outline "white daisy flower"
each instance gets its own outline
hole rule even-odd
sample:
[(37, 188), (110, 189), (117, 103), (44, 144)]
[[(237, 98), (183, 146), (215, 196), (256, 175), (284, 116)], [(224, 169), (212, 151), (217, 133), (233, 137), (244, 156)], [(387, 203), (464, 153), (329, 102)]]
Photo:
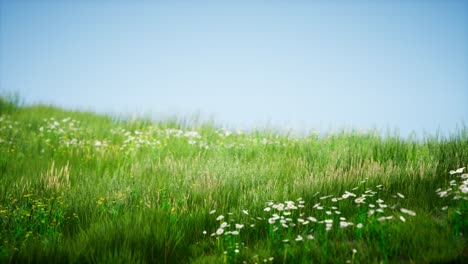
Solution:
[(364, 203), (365, 201), (365, 197), (358, 197), (360, 198), (357, 198), (354, 200), (356, 204), (357, 202), (359, 204), (360, 203)]
[(460, 185), (459, 188), (462, 193), (468, 193), (468, 186), (463, 184), (464, 185)]
[(415, 212), (404, 208), (402, 208), (399, 210), (403, 213), (407, 214), (411, 216), (415, 216), (416, 214)]
[(340, 221), (340, 228), (345, 228), (349, 226), (349, 223), (344, 221)]

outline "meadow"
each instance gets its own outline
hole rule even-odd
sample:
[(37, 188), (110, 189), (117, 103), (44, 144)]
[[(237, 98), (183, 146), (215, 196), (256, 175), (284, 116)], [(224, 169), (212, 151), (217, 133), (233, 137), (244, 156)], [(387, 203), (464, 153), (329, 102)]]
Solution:
[(468, 260), (468, 222), (467, 218), (468, 178), (465, 168), (468, 162), (468, 129), (463, 127), (448, 136), (426, 136), (422, 139), (403, 138), (394, 133), (383, 136), (376, 132), (341, 131), (323, 136), (314, 133), (298, 136), (270, 130), (247, 131), (228, 131), (210, 123), (198, 123), (175, 119), (156, 121), (143, 118), (119, 118), (87, 112), (70, 111), (46, 105), (24, 106), (8, 97), (1, 97), (0, 102), (0, 262), (44, 263), (450, 263), (462, 263)]

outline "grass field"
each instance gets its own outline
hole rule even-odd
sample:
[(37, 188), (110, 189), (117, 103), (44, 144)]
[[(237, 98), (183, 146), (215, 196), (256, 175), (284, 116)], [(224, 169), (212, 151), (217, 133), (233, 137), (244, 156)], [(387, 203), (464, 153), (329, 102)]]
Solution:
[(48, 106), (21, 106), (7, 98), (1, 98), (0, 106), (0, 262), (95, 263), (379, 263), (396, 263), (463, 262), (468, 260), (467, 235), (468, 174), (461, 169), (468, 164), (468, 131), (465, 126), (448, 137), (427, 137), (421, 140), (403, 139), (395, 135), (383, 137), (373, 133), (344, 132), (321, 136), (314, 134), (297, 137), (271, 131), (240, 132), (223, 130), (209, 124), (195, 124), (174, 120), (158, 122), (142, 119), (119, 119), (87, 112), (68, 111)]

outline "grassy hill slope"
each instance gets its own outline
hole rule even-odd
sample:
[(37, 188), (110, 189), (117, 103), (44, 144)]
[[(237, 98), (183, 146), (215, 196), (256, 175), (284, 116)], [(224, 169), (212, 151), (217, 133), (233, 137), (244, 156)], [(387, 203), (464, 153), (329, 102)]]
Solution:
[(0, 261), (5, 262), (92, 263), (97, 262), (226, 263), (302, 263), (316, 263), (445, 262), (461, 262), (467, 260), (467, 178), (462, 169), (468, 162), (468, 134), (466, 127), (447, 138), (426, 138), (420, 141), (405, 140), (397, 136), (381, 137), (375, 134), (339, 133), (322, 137), (313, 134), (302, 137), (294, 137), (269, 131), (244, 132), (226, 131), (207, 124), (188, 126), (174, 121), (160, 122), (138, 119), (123, 120), (86, 112), (68, 111), (48, 106), (21, 106), (3, 97), (0, 101)]

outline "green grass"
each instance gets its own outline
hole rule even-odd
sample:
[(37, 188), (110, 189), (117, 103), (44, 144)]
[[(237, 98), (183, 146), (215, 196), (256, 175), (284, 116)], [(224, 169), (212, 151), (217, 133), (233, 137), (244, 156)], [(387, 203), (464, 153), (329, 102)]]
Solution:
[[(271, 131), (258, 131), (246, 133), (228, 132), (211, 125), (172, 120), (158, 122), (142, 119), (119, 119), (87, 112), (68, 111), (48, 106), (20, 106), (16, 100), (0, 98), (0, 262), (101, 263), (264, 263), (392, 263), (465, 262), (468, 256), (467, 195), (463, 186), (465, 174), (448, 172), (466, 166), (468, 161), (468, 130), (463, 128), (448, 137), (427, 137), (421, 140), (404, 139), (395, 135), (382, 137), (375, 133), (343, 132), (321, 137), (314, 134), (296, 137)], [(364, 197), (363, 203), (357, 203), (360, 197)]]

